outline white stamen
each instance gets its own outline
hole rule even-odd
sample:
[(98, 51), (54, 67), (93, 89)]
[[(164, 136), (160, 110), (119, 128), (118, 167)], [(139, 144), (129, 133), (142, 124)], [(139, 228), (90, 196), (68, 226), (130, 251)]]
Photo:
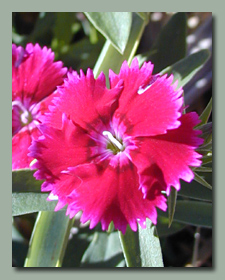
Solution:
[(17, 106), (24, 112), (21, 114), (21, 118), (22, 122), (26, 124), (28, 121), (29, 113), (28, 111), (23, 105), (20, 101), (16, 100), (14, 101), (12, 101), (12, 106)]
[(112, 134), (108, 131), (104, 131), (101, 133), (105, 136), (108, 136), (109, 140), (115, 145), (117, 146), (119, 150), (122, 150), (123, 149), (123, 145), (116, 139), (114, 138)]

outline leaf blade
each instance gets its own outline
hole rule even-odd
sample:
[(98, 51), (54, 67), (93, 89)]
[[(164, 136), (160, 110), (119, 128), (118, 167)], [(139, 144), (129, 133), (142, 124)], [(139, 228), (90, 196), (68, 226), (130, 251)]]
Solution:
[[(204, 202), (200, 201), (182, 200), (177, 200), (176, 209), (176, 211), (174, 215), (174, 221), (177, 221), (181, 223), (210, 228), (212, 227), (212, 203)], [(159, 215), (163, 217), (167, 217), (167, 213), (160, 210), (159, 211)]]
[(211, 190), (212, 190), (212, 187), (202, 176), (198, 175), (195, 171), (194, 173), (195, 175), (194, 180), (197, 181), (197, 182)]
[(203, 124), (206, 124), (207, 123), (212, 111), (212, 96), (209, 102), (204, 110), (201, 115), (200, 118), (202, 122), (199, 124), (199, 126)]
[[(131, 32), (125, 49), (123, 55), (113, 47), (109, 40), (107, 40), (104, 46), (96, 63), (93, 71), (96, 78), (103, 71), (107, 79), (106, 79), (108, 82), (109, 69), (113, 70), (115, 73), (119, 73), (121, 66), (125, 59), (126, 61), (127, 59), (128, 64), (130, 64), (136, 51), (145, 27), (146, 23), (135, 13), (134, 13), (132, 21)], [(113, 56), (113, 60), (111, 59)]]
[(140, 250), (141, 261), (142, 267), (164, 267), (162, 256), (161, 247), (156, 228), (149, 219), (147, 219), (146, 224), (146, 229), (143, 229), (139, 226), (138, 226)]
[(138, 232), (133, 232), (128, 225), (125, 235), (124, 233), (124, 235), (120, 232), (119, 231), (119, 236), (122, 248), (126, 263), (127, 267), (141, 267), (140, 249), (139, 244), (139, 239)]
[(67, 243), (71, 227), (73, 223), (73, 219), (70, 220), (68, 216), (65, 215), (65, 211), (57, 212), (39, 212), (33, 231), (31, 239), (28, 254), (24, 266), (27, 267), (57, 267), (61, 266), (62, 261)]
[(100, 267), (98, 268), (116, 267), (121, 266), (122, 261), (124, 261), (123, 255), (121, 247), (119, 238), (117, 232), (113, 232), (109, 234), (105, 232), (95, 232), (95, 233), (91, 242), (84, 254), (81, 261), (81, 267), (92, 268), (96, 267), (94, 268)]
[(170, 227), (172, 223), (175, 211), (176, 205), (177, 196), (177, 192), (175, 188), (171, 188), (171, 190), (170, 194), (168, 198), (168, 212), (169, 224), (168, 226)]
[(33, 213), (41, 211), (54, 211), (56, 205), (56, 201), (47, 201), (48, 194), (42, 193), (13, 193), (12, 196), (12, 216), (16, 216), (23, 215), (31, 213)]
[(111, 42), (114, 47), (122, 54), (124, 53), (128, 39), (131, 27), (132, 19), (132, 13), (130, 12), (85, 12), (85, 14), (89, 20), (102, 35)]
[(184, 58), (172, 65), (166, 68), (161, 71), (161, 74), (165, 74), (167, 73), (168, 75), (173, 74), (174, 76), (174, 80), (178, 80), (178, 88), (180, 87), (184, 87), (201, 68), (206, 61), (207, 61), (210, 56), (210, 52), (207, 50), (202, 50), (200, 51), (192, 54)]

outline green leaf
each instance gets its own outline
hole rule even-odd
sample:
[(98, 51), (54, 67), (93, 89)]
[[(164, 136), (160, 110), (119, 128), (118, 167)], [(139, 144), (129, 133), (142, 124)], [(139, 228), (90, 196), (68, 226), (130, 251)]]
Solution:
[(177, 13), (173, 15), (169, 21), (164, 27), (161, 31), (152, 48), (150, 51), (152, 53), (146, 58), (154, 64), (154, 74), (159, 72), (166, 67), (173, 64), (181, 59), (185, 56), (186, 52), (186, 21), (187, 21), (186, 17), (186, 13), (182, 12), (181, 13)]
[(151, 221), (147, 219), (146, 224), (146, 229), (142, 229), (138, 224), (138, 231), (134, 232), (128, 227), (126, 232), (124, 235), (120, 232), (119, 234), (127, 266), (130, 267), (163, 267), (163, 264), (161, 248), (158, 236), (157, 235), (156, 227), (152, 225)]
[(121, 266), (124, 260), (119, 238), (117, 232), (115, 232), (108, 234), (104, 232), (95, 232), (93, 239), (83, 256), (81, 262), (81, 267), (94, 268), (101, 268), (114, 267)]
[(114, 47), (122, 54), (123, 54), (129, 37), (131, 27), (132, 19), (132, 13), (130, 12), (85, 12), (85, 14), (90, 21), (100, 33), (102, 33), (105, 38), (109, 40)]
[[(177, 221), (181, 223), (210, 228), (212, 227), (212, 203), (210, 203), (199, 201), (187, 201), (185, 200), (181, 201), (177, 200), (176, 207), (176, 211), (174, 215), (174, 221)], [(159, 209), (158, 214), (163, 217), (167, 217), (167, 213), (160, 210)]]
[(212, 167), (207, 167), (202, 166), (198, 167), (194, 169), (196, 173), (197, 172), (207, 172), (211, 173), (212, 171)]
[(130, 64), (132, 60), (139, 44), (146, 24), (135, 12), (133, 15), (131, 31), (127, 45), (123, 55), (116, 50), (112, 45), (109, 40), (107, 40), (98, 59), (94, 68), (94, 74), (96, 78), (102, 71), (103, 71), (106, 77), (106, 81), (108, 81), (108, 77), (109, 69), (113, 70), (115, 73), (119, 73), (119, 71), (124, 60), (127, 60), (128, 64)]
[(165, 74), (167, 73), (168, 75), (173, 74), (174, 76), (174, 81), (178, 79), (178, 84), (177, 88), (182, 87), (189, 82), (192, 78), (201, 68), (210, 56), (210, 52), (207, 50), (202, 50), (200, 51), (192, 54), (184, 58), (172, 65), (166, 68), (162, 71), (161, 70), (161, 74)]
[(181, 183), (181, 188), (179, 192), (178, 193), (178, 197), (180, 197), (180, 196), (185, 198), (185, 197), (198, 200), (211, 202), (212, 200), (212, 190), (209, 189), (204, 187), (203, 185), (194, 180), (190, 183), (187, 183), (183, 181)]
[(168, 212), (169, 224), (168, 226), (170, 227), (172, 223), (175, 211), (176, 203), (177, 196), (177, 192), (175, 188), (171, 188), (170, 194), (168, 198)]
[(25, 214), (37, 212), (42, 211), (54, 211), (54, 209), (56, 205), (56, 201), (47, 201), (48, 194), (42, 193), (13, 193), (12, 196), (12, 216), (24, 215)]
[(123, 234), (120, 232), (119, 231), (119, 236), (125, 259), (127, 267), (141, 267), (140, 247), (139, 246), (139, 237), (138, 232), (133, 232), (129, 226), (128, 226), (125, 234)]
[(202, 176), (198, 175), (195, 171), (194, 173), (195, 175), (194, 180), (197, 181), (197, 182), (211, 190), (212, 190), (212, 187)]
[(209, 143), (201, 145), (198, 149), (195, 150), (199, 152), (201, 153), (201, 154), (205, 156), (206, 155), (210, 152), (212, 155), (212, 141), (209, 142)]
[(162, 267), (164, 266), (162, 256), (161, 247), (156, 228), (149, 219), (147, 219), (146, 224), (146, 229), (143, 229), (139, 226), (138, 226), (140, 250), (141, 261), (142, 267)]
[(202, 131), (202, 134), (199, 136), (204, 139), (204, 143), (201, 145), (206, 145), (210, 143), (212, 140), (212, 122), (208, 122), (210, 123), (206, 123), (201, 125), (197, 127), (197, 129)]
[(203, 125), (201, 124), (205, 124), (207, 123), (212, 111), (212, 98), (211, 98), (208, 104), (202, 113), (200, 117), (200, 118), (202, 122), (197, 126)]
[(208, 152), (207, 153), (207, 154), (202, 157), (201, 160), (202, 161), (202, 165), (204, 165), (208, 164), (212, 162), (212, 152), (210, 151)]
[(33, 175), (35, 171), (28, 169), (20, 169), (22, 170), (13, 171), (12, 174), (12, 191), (15, 192), (40, 192), (41, 190), (41, 185), (43, 182), (44, 181), (36, 180)]
[(73, 219), (69, 219), (69, 216), (65, 216), (65, 211), (61, 211), (57, 212), (40, 212), (37, 218), (30, 241), (29, 251), (25, 263), (24, 267), (57, 267), (61, 266), (71, 227), (73, 223)]

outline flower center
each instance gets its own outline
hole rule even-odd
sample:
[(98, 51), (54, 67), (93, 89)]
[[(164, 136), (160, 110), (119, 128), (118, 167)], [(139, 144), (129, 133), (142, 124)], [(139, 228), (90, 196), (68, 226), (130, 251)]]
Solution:
[(113, 136), (111, 132), (107, 131), (103, 131), (102, 133), (103, 135), (108, 137), (107, 145), (106, 147), (107, 149), (112, 151), (114, 155), (125, 150), (125, 145), (123, 143), (122, 139), (118, 139), (114, 136)]
[(25, 107), (20, 101), (16, 100), (14, 101), (12, 101), (12, 106), (16, 106), (19, 107), (20, 111), (20, 119), (22, 126), (28, 125), (33, 119), (32, 115)]

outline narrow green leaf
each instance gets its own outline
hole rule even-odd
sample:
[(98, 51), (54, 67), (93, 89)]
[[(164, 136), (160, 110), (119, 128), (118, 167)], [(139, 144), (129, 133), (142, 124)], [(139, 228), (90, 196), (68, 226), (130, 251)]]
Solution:
[(168, 66), (173, 64), (183, 58), (186, 54), (186, 28), (187, 24), (186, 13), (182, 12), (181, 13), (177, 13), (173, 15), (169, 21), (163, 28), (160, 32), (158, 37), (155, 42), (151, 50), (156, 52), (149, 55), (147, 59), (151, 61), (154, 65), (154, 73), (159, 73), (163, 69)]
[(103, 71), (106, 77), (107, 82), (108, 78), (109, 69), (111, 69), (116, 73), (118, 73), (124, 60), (127, 60), (129, 65), (131, 63), (140, 41), (146, 24), (135, 12), (133, 16), (131, 31), (126, 48), (123, 55), (120, 54), (112, 45), (109, 40), (107, 40), (98, 59), (94, 68), (94, 74), (96, 78), (102, 71)]
[[(181, 201), (177, 200), (176, 207), (176, 211), (174, 215), (174, 221), (177, 221), (186, 224), (197, 226), (212, 228), (212, 203), (210, 203), (199, 201), (185, 201), (187, 200)], [(167, 217), (167, 213), (160, 210), (159, 209), (158, 214), (163, 217)]]
[(65, 211), (60, 211), (58, 212), (40, 212), (37, 218), (30, 241), (30, 245), (27, 257), (25, 261), (25, 267), (57, 267), (61, 266), (66, 247), (68, 240), (69, 234), (73, 223), (73, 219), (69, 219), (69, 217), (65, 215)]
[(85, 12), (85, 14), (90, 21), (100, 33), (102, 33), (105, 38), (109, 40), (114, 47), (122, 54), (123, 54), (127, 43), (131, 27), (132, 19), (132, 13), (130, 12)]
[(194, 169), (196, 173), (197, 172), (207, 172), (211, 173), (212, 171), (212, 167), (207, 167), (202, 166), (198, 167)]
[(129, 226), (128, 226), (125, 234), (124, 235), (120, 232), (119, 231), (119, 236), (125, 259), (127, 267), (141, 267), (140, 247), (139, 246), (139, 237), (138, 232), (133, 232)]
[(170, 227), (172, 223), (175, 211), (176, 203), (177, 196), (177, 192), (175, 188), (171, 188), (170, 194), (168, 198), (168, 212), (169, 224), (168, 226)]
[(138, 232), (133, 232), (128, 226), (126, 233), (123, 235), (120, 231), (119, 234), (121, 243), (125, 258), (126, 264), (129, 267), (163, 267), (163, 264), (161, 248), (158, 236), (157, 235), (156, 227), (152, 225), (151, 221), (147, 219), (146, 224), (146, 229), (142, 229), (138, 224)]
[(43, 181), (37, 180), (35, 179), (33, 175), (35, 171), (28, 169), (20, 169), (22, 170), (13, 171), (12, 174), (12, 192), (40, 192), (41, 190), (41, 185)]
[(12, 216), (24, 215), (25, 214), (37, 212), (42, 211), (54, 211), (54, 209), (56, 205), (56, 201), (47, 201), (48, 194), (42, 193), (13, 193), (12, 196)]
[(179, 192), (177, 194), (179, 198), (180, 196), (185, 198), (186, 197), (192, 199), (198, 200), (211, 202), (212, 200), (212, 190), (211, 190), (208, 188), (206, 188), (201, 184), (194, 180), (190, 183), (187, 183), (184, 181), (181, 182), (181, 188)]
[(212, 162), (212, 152), (210, 151), (211, 152), (206, 152), (208, 153), (201, 158), (202, 164), (203, 165), (204, 165), (208, 164)]
[(207, 123), (212, 111), (212, 98), (211, 98), (208, 104), (202, 113), (200, 117), (201, 121), (203, 121), (197, 126), (204, 124), (206, 124)]
[(212, 187), (202, 176), (198, 175), (195, 171), (194, 173), (195, 175), (194, 180), (197, 181), (197, 182), (211, 190), (212, 190)]
[(113, 232), (109, 234), (105, 232), (95, 232), (93, 239), (83, 256), (81, 262), (81, 267), (96, 268), (105, 268), (121, 266), (122, 262), (124, 259), (123, 254), (120, 243), (119, 237), (117, 232)]
[(146, 229), (142, 229), (139, 225), (138, 227), (139, 237), (140, 250), (141, 262), (141, 266), (144, 267), (162, 267), (164, 266), (162, 256), (161, 247), (156, 228), (149, 219), (147, 219), (146, 224)]
[(201, 125), (197, 127), (197, 129), (202, 131), (202, 134), (199, 136), (204, 139), (204, 143), (201, 145), (206, 145), (212, 141), (212, 122), (208, 122), (210, 123), (206, 123)]
[[(201, 153), (204, 155), (205, 155), (210, 152), (212, 153), (212, 141), (209, 141), (209, 143), (201, 145), (198, 149), (195, 150), (198, 151)], [(201, 152), (206, 152), (204, 153)]]
[(189, 82), (192, 78), (201, 68), (210, 56), (210, 52), (207, 50), (202, 50), (200, 51), (192, 54), (184, 58), (172, 65), (166, 68), (162, 71), (161, 70), (161, 74), (165, 74), (167, 73), (168, 75), (173, 74), (174, 76), (174, 80), (178, 80), (178, 84), (177, 88), (182, 87)]

